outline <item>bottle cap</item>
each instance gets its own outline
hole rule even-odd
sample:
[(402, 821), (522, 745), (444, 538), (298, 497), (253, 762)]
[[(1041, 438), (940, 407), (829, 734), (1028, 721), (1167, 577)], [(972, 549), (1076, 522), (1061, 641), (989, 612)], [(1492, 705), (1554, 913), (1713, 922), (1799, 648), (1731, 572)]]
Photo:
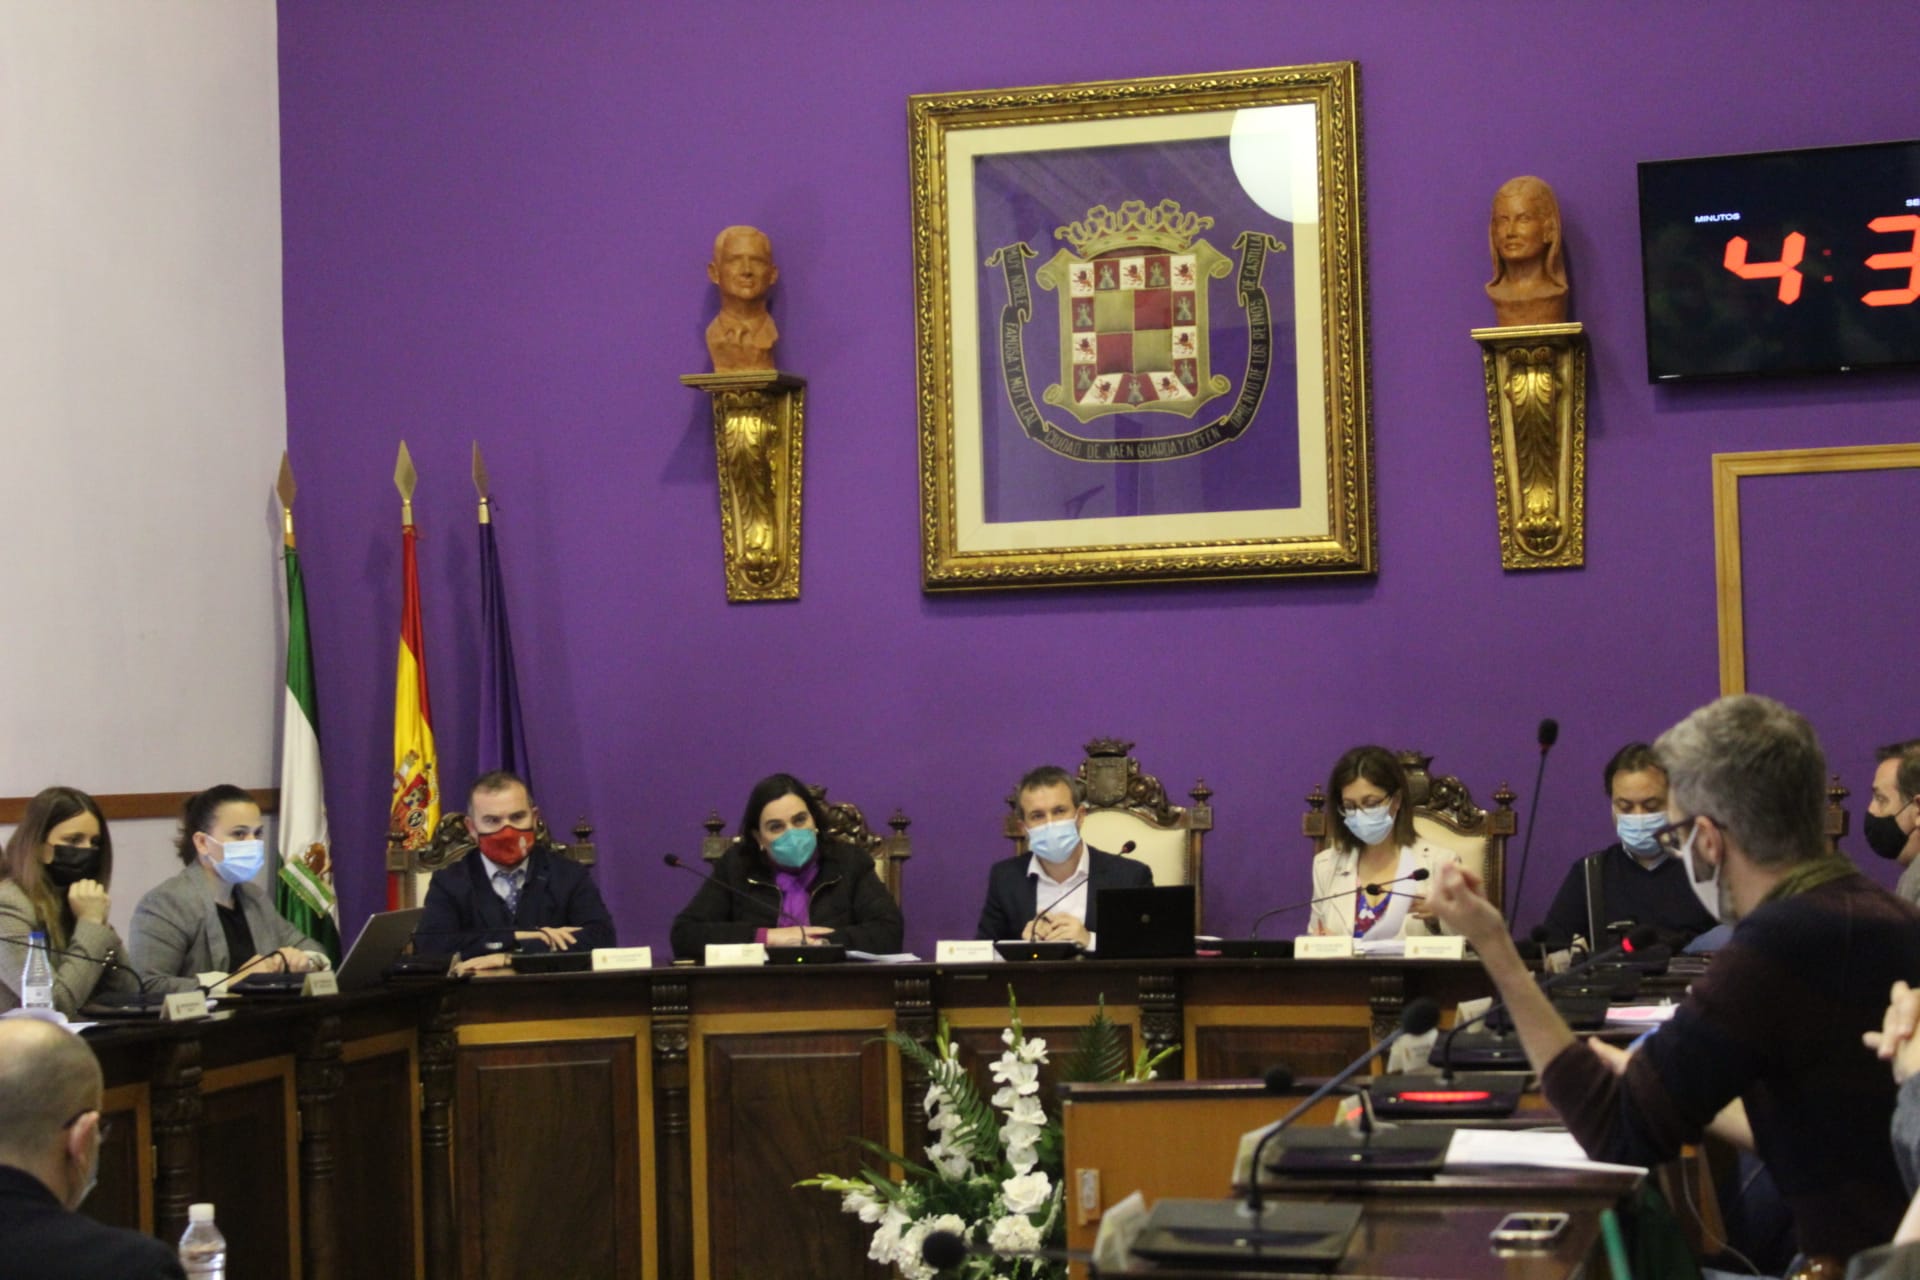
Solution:
[(197, 1203), (189, 1205), (189, 1222), (194, 1223), (212, 1223), (215, 1216), (215, 1207), (213, 1203)]

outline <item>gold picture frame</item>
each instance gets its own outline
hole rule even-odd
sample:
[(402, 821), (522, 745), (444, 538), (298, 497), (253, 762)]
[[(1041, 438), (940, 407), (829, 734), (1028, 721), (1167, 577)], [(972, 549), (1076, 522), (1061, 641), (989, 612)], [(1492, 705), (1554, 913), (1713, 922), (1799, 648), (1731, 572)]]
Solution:
[(934, 591), (1236, 578), (1372, 574), (1376, 562), (1356, 63), (1339, 63), (909, 98), (924, 589)]
[(1721, 695), (1746, 693), (1746, 640), (1739, 486), (1744, 477), (1920, 468), (1920, 444), (1880, 445), (1721, 453), (1712, 456), (1716, 588)]

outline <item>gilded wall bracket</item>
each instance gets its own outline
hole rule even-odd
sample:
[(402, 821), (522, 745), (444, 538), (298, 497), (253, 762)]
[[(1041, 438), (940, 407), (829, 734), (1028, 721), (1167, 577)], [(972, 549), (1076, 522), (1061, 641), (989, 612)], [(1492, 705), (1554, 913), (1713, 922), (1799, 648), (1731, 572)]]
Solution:
[(1494, 467), (1502, 567), (1509, 570), (1578, 567), (1584, 564), (1584, 502), (1587, 345), (1582, 325), (1574, 322), (1472, 329), (1471, 335), (1482, 347), (1485, 387)]
[(681, 382), (711, 395), (727, 595), (730, 602), (796, 599), (800, 594), (802, 468), (806, 380), (792, 374), (769, 369), (681, 376)]

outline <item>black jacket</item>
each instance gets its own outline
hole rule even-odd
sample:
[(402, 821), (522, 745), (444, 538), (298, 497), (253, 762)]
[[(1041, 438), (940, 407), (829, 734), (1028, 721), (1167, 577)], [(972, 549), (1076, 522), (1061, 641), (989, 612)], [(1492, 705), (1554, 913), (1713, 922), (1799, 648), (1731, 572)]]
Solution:
[[(670, 941), (679, 959), (702, 959), (707, 945), (755, 942), (757, 930), (781, 927), (781, 895), (772, 863), (756, 849), (750, 851), (737, 841), (717, 861), (707, 882), (673, 921)], [(905, 928), (899, 908), (877, 875), (871, 857), (847, 845), (822, 842), (818, 849), (819, 870), (812, 888), (807, 924), (833, 928), (828, 941), (880, 955), (900, 952)]]
[(22, 1280), (179, 1280), (184, 1276), (174, 1250), (158, 1239), (130, 1230), (106, 1226), (85, 1215), (65, 1209), (54, 1194), (36, 1178), (20, 1169), (0, 1165), (0, 1253), (6, 1257), (5, 1275)]
[[(579, 926), (573, 951), (617, 945), (613, 920), (586, 867), (537, 844), (527, 857), (528, 872), (515, 915), (509, 919), (505, 903), (494, 890), (488, 874), (492, 866), (477, 850), (432, 875), (416, 938), (422, 952), (455, 952), (467, 957), (493, 950), (515, 950), (514, 932), (554, 926)], [(520, 943), (517, 950), (548, 951), (543, 941), (531, 940)]]
[[(1038, 901), (1037, 878), (1029, 873), (1030, 855), (1021, 854), (996, 862), (990, 870), (987, 896), (977, 928), (976, 939), (995, 941), (1017, 939), (1043, 902)], [(1088, 908), (1084, 923), (1089, 932), (1096, 931), (1097, 896), (1102, 889), (1153, 887), (1152, 870), (1144, 863), (1109, 854), (1087, 846), (1089, 861)], [(1049, 893), (1049, 900), (1058, 893), (1057, 888)]]

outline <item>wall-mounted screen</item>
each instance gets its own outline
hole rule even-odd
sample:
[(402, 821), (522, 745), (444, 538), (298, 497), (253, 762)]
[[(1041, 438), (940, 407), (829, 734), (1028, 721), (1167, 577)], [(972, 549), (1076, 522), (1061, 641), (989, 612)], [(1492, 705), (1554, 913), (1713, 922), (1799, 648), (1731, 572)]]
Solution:
[(1920, 140), (1640, 163), (1639, 184), (1649, 379), (1655, 381), (1764, 374), (1835, 372), (1920, 364)]

